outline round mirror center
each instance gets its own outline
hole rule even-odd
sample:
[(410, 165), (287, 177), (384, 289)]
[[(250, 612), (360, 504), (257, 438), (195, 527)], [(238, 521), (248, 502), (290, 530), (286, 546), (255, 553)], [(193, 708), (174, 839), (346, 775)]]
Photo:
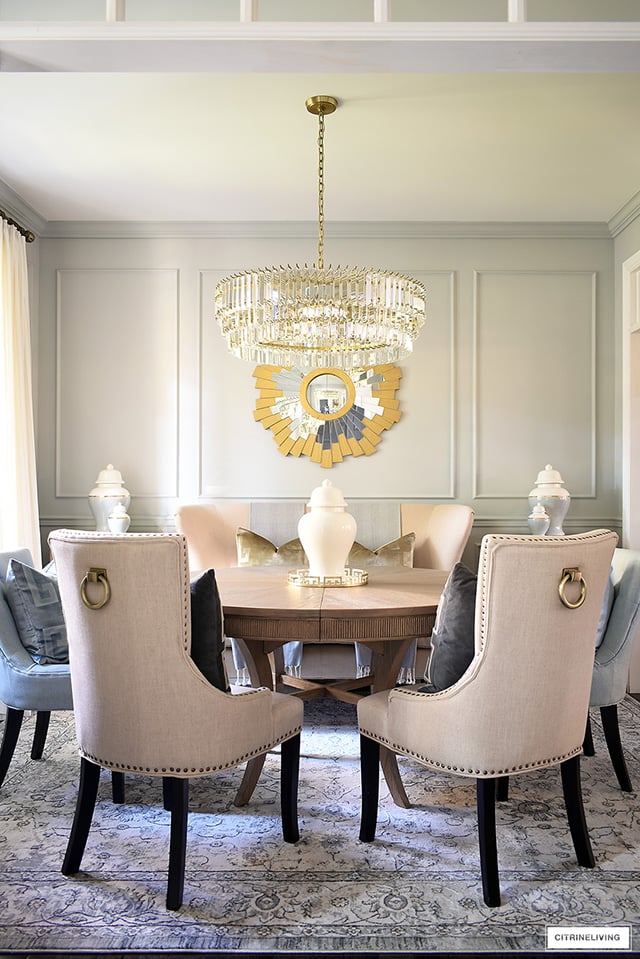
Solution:
[(317, 412), (325, 415), (336, 414), (346, 405), (348, 395), (346, 387), (343, 381), (333, 374), (325, 374), (314, 377), (307, 389), (307, 399), (311, 407)]
[(351, 377), (339, 370), (333, 369), (321, 369), (312, 372), (305, 377), (301, 385), (300, 396), (303, 405), (307, 412), (319, 419), (329, 420), (336, 419), (346, 414), (353, 404), (355, 397), (355, 389)]

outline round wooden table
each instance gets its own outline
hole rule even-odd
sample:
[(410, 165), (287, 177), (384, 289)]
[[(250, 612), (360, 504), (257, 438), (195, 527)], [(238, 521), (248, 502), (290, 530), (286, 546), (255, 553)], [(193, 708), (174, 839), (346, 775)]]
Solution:
[[(370, 567), (368, 584), (355, 587), (305, 587), (289, 585), (286, 567), (240, 567), (215, 570), (223, 609), (225, 634), (237, 640), (245, 654), (254, 685), (275, 688), (268, 654), (290, 641), (322, 643), (363, 643), (373, 651), (372, 675), (363, 683), (376, 692), (393, 687), (406, 651), (412, 641), (430, 634), (437, 606), (448, 575), (446, 571), (398, 567)], [(386, 749), (381, 749), (381, 765), (394, 802), (405, 807), (410, 805), (400, 778), (395, 754)], [(264, 762), (264, 756), (249, 761), (236, 800), (237, 805), (245, 804), (251, 796)], [(341, 699), (357, 700), (353, 690), (357, 681), (312, 684)], [(305, 695), (305, 686), (299, 693)]]

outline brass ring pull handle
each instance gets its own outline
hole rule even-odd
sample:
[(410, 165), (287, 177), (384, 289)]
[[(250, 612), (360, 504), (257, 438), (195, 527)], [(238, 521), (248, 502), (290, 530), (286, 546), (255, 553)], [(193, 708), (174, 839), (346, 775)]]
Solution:
[[(92, 610), (96, 610), (105, 606), (109, 601), (111, 594), (111, 590), (107, 575), (106, 569), (98, 568), (90, 568), (84, 577), (81, 584), (81, 597), (83, 602), (86, 607)], [(86, 590), (87, 583), (101, 583), (103, 587), (103, 595), (101, 599), (94, 603), (90, 601), (87, 595)]]
[[(558, 590), (560, 599), (564, 606), (570, 609), (577, 609), (584, 603), (587, 593), (587, 587), (581, 572), (578, 568), (567, 568), (562, 570), (562, 577), (560, 581)], [(580, 583), (580, 594), (576, 602), (572, 602), (568, 600), (565, 594), (565, 589), (568, 582), (575, 582)]]

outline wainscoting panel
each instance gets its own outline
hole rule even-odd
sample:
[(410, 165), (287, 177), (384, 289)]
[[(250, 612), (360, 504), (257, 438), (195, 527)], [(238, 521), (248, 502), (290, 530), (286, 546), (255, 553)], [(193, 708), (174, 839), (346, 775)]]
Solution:
[(476, 271), (474, 294), (474, 408), (473, 412), (474, 498), (526, 498), (539, 471), (549, 462), (560, 471), (573, 499), (596, 497), (596, 403), (595, 382), (596, 276), (594, 272), (548, 271)]
[(136, 497), (173, 497), (177, 495), (178, 418), (178, 272), (173, 269), (62, 269), (57, 271), (56, 350), (56, 434), (55, 453), (56, 497), (85, 497), (95, 482), (98, 471), (111, 462), (122, 473), (126, 486)]

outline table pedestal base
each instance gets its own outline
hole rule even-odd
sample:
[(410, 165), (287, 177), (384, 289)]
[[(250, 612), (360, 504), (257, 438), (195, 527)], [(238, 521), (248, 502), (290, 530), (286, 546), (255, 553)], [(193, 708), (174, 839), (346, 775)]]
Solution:
[[(278, 684), (278, 688), (304, 699), (312, 699), (326, 695), (355, 705), (364, 694), (358, 691), (368, 689), (374, 693), (392, 688), (406, 650), (412, 639), (391, 642), (365, 641), (373, 651), (372, 675), (358, 679), (319, 682), (288, 676), (281, 677), (283, 685)], [(275, 680), (265, 646), (262, 642), (241, 641), (240, 645), (247, 661), (254, 685), (274, 688)], [(396, 754), (381, 746), (380, 753), (381, 769), (393, 800), (399, 806), (407, 808), (411, 805), (403, 785), (398, 768)], [(235, 806), (245, 805), (250, 799), (266, 760), (264, 755), (250, 760), (247, 764), (242, 781), (234, 801)]]
[(282, 675), (277, 685), (278, 691), (287, 692), (304, 700), (320, 698), (326, 695), (344, 702), (355, 704), (362, 698), (363, 693), (358, 690), (369, 690), (371, 686), (371, 676), (358, 679), (315, 681), (287, 675)]

